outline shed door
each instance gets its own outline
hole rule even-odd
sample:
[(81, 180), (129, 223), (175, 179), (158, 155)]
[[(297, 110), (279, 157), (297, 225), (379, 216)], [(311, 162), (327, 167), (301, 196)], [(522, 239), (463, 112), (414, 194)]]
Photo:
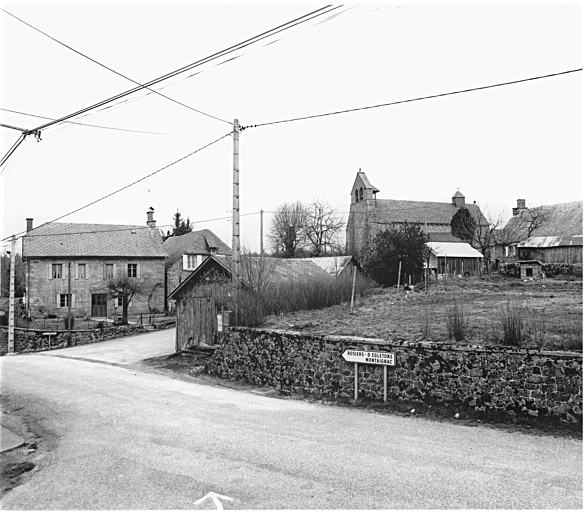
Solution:
[(176, 312), (180, 318), (178, 318), (177, 333), (178, 349), (183, 350), (191, 347), (195, 347), (201, 344), (214, 345), (217, 331), (217, 309), (214, 298), (210, 297), (190, 297), (187, 299), (181, 299), (180, 309)]

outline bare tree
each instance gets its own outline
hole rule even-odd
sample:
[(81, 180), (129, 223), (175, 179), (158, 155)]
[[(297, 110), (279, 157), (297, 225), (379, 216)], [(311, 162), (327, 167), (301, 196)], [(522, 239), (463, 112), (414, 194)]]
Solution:
[(550, 214), (541, 204), (524, 210), (520, 214), (520, 224), (526, 235), (526, 238), (530, 238), (535, 231), (548, 221)]
[(340, 235), (345, 224), (343, 220), (336, 212), (330, 204), (320, 199), (314, 199), (312, 203), (307, 207), (307, 214), (305, 228), (305, 235), (310, 245), (313, 256), (321, 256), (338, 250), (341, 246)]
[(285, 258), (293, 258), (298, 251), (304, 247), (306, 241), (305, 228), (308, 213), (306, 207), (299, 201), (292, 203), (286, 202), (278, 206), (272, 219), (268, 237), (275, 253), (283, 254)]
[(471, 244), (475, 247), (482, 253), (488, 274), (491, 274), (492, 253), (498, 243), (497, 235), (504, 223), (504, 215), (502, 211), (494, 216), (489, 214), (485, 218), (486, 222), (481, 222), (481, 208), (478, 203), (476, 223), (476, 229), (471, 240)]
[(146, 292), (149, 287), (149, 283), (147, 279), (139, 280), (138, 278), (130, 277), (121, 270), (114, 278), (107, 280), (106, 285), (109, 296), (116, 299), (122, 297), (122, 324), (128, 324), (128, 307), (133, 297), (141, 295)]

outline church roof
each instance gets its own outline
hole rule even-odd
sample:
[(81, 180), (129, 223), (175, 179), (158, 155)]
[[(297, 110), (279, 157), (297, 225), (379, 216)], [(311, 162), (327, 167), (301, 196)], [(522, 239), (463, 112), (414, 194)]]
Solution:
[[(409, 223), (430, 224), (450, 224), (451, 220), (458, 209), (453, 203), (414, 201), (377, 199), (375, 213), (377, 222), (385, 224), (398, 223), (405, 222)], [(464, 206), (469, 210), (474, 219), (480, 219), (480, 225), (487, 225), (488, 223), (480, 209), (476, 204), (469, 204)]]

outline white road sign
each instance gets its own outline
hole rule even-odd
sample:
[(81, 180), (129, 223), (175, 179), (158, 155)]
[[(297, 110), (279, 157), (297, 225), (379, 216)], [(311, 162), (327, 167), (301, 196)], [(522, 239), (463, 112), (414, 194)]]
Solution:
[(356, 350), (346, 350), (341, 356), (348, 362), (367, 364), (372, 364), (390, 366), (395, 366), (395, 353), (362, 351)]

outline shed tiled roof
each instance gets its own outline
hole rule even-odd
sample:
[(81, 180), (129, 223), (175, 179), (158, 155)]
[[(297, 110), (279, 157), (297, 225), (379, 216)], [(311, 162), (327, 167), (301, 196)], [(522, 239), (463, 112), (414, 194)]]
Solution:
[(199, 231), (195, 231), (179, 236), (169, 238), (163, 242), (163, 248), (168, 256), (166, 263), (167, 267), (171, 266), (185, 254), (209, 254), (212, 247), (217, 249), (217, 254), (222, 255), (231, 255), (231, 248), (226, 244), (209, 229), (204, 229)]
[[(376, 208), (371, 212), (375, 213), (376, 220), (381, 223), (399, 223), (403, 222), (425, 224), (443, 224), (450, 225), (452, 219), (458, 208), (452, 203), (413, 201), (398, 200), (378, 199), (376, 202)], [(470, 212), (474, 219), (480, 219), (480, 225), (487, 225), (487, 221), (479, 208), (476, 204), (467, 204), (465, 206)]]
[[(573, 201), (575, 202), (561, 203), (542, 206), (543, 213), (546, 217), (546, 221), (530, 235), (533, 237), (557, 237), (579, 235), (583, 235), (583, 201)], [(519, 214), (512, 217), (506, 225), (503, 231), (504, 240), (511, 242), (518, 242), (527, 238), (526, 233), (528, 215), (526, 210), (521, 210)]]
[(163, 258), (167, 256), (162, 247), (162, 239), (158, 229), (144, 226), (70, 223), (50, 223), (38, 227), (28, 232), (23, 238), (23, 257), (27, 258), (40, 257), (140, 257)]

